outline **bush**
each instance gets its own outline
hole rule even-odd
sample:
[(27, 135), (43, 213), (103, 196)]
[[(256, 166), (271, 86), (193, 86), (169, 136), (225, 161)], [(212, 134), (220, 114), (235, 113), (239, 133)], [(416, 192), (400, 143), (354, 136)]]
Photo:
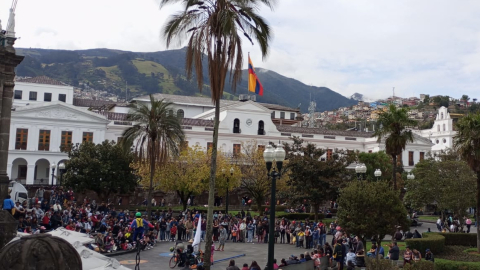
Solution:
[(417, 238), (409, 239), (405, 240), (406, 244), (406, 245), (410, 247), (410, 249), (416, 249), (421, 252), (422, 252), (422, 255), (426, 249), (430, 249), (434, 254), (442, 253), (445, 247), (445, 239), (446, 238), (441, 235), (434, 233), (425, 233), (424, 235), (423, 233), (423, 238)]
[(433, 270), (435, 269), (435, 265), (434, 263), (430, 261), (422, 260), (423, 261), (419, 261), (412, 264), (406, 264), (404, 268), (404, 269), (409, 270)]
[(441, 235), (445, 237), (445, 245), (456, 245), (467, 246), (476, 247), (477, 245), (477, 236), (476, 234), (464, 233), (434, 233)]
[(399, 268), (395, 265), (392, 265), (392, 261), (384, 259), (380, 259), (378, 260), (373, 258), (365, 257), (365, 260), (366, 268), (370, 270), (396, 270)]
[[(285, 211), (288, 207), (289, 206), (283, 205), (276, 205), (275, 207), (275, 211)], [(267, 207), (269, 210), (270, 206), (268, 205), (262, 205), (260, 211), (261, 212), (263, 213)], [(250, 208), (253, 211), (259, 211), (257, 205), (251, 205)]]
[(439, 259), (435, 259), (435, 269), (438, 270), (480, 270), (480, 263), (476, 262), (468, 262), (454, 261)]
[[(284, 214), (278, 215), (278, 218), (285, 218), (289, 220), (304, 220), (307, 218), (313, 221), (315, 217), (315, 215), (310, 213), (286, 213)], [(321, 220), (325, 218), (325, 217), (323, 214), (319, 213), (318, 215), (318, 219)]]

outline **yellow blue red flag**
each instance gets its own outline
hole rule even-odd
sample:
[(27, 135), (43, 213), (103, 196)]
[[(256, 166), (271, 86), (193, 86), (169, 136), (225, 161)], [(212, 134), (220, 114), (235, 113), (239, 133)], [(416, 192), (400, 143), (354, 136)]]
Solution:
[(248, 68), (249, 75), (248, 80), (248, 89), (250, 92), (254, 92), (259, 95), (262, 96), (263, 96), (263, 87), (258, 78), (255, 72), (255, 70), (251, 61), (250, 57), (249, 55), (248, 60), (249, 65)]

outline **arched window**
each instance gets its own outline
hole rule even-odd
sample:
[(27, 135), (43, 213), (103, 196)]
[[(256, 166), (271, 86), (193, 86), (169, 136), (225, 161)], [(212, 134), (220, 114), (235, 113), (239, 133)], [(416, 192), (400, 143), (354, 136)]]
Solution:
[(440, 125), (437, 125), (437, 131), (440, 131)]
[(442, 111), (441, 115), (441, 119), (445, 118), (444, 117), (444, 113)]
[(443, 141), (444, 144), (448, 141), (444, 138)]
[(233, 133), (240, 133), (240, 121), (237, 117), (234, 121)]
[(180, 109), (177, 111), (177, 116), (179, 119), (183, 119), (184, 117), (184, 110)]
[(265, 135), (264, 127), (264, 123), (263, 121), (259, 121), (258, 126), (258, 135)]
[(169, 110), (168, 112), (168, 116), (173, 116), (174, 112), (173, 110)]
[(447, 125), (443, 124), (443, 131), (446, 131), (446, 126)]

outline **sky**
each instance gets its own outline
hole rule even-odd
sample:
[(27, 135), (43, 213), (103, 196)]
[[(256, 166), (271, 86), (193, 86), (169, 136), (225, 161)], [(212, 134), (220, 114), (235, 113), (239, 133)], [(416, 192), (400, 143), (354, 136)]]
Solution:
[[(480, 100), (480, 28), (480, 1), (413, 0), (278, 0), (274, 10), (263, 8), (259, 11), (272, 27), (274, 35), (268, 57), (262, 60), (259, 49), (247, 42), (243, 43), (244, 53), (250, 52), (255, 67), (265, 68), (314, 86), (326, 86), (346, 97), (358, 92), (370, 99), (384, 98), (391, 95), (393, 86), (397, 96), (409, 97), (421, 94), (440, 94), (460, 98), (463, 93)], [(18, 0), (16, 11), (16, 31), (18, 39), (15, 46), (20, 48), (75, 49), (106, 48), (140, 52), (166, 51), (165, 41), (160, 33), (167, 18), (182, 8), (178, 5), (170, 5), (159, 9), (159, 0)], [(11, 0), (0, 0), (0, 17), (3, 27), (6, 27)], [(181, 45), (167, 49), (178, 49)]]

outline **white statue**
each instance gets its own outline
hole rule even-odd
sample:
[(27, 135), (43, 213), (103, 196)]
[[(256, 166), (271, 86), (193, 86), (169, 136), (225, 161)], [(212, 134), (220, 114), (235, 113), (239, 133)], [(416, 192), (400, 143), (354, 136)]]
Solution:
[(10, 9), (10, 14), (8, 22), (6, 32), (7, 30), (7, 34), (9, 33), (13, 35), (15, 34), (15, 14), (13, 9)]

